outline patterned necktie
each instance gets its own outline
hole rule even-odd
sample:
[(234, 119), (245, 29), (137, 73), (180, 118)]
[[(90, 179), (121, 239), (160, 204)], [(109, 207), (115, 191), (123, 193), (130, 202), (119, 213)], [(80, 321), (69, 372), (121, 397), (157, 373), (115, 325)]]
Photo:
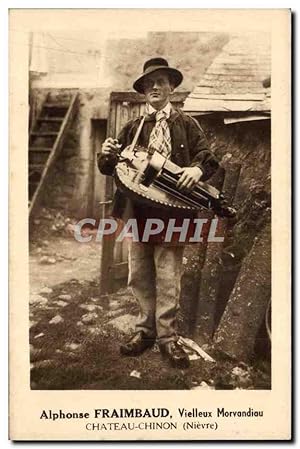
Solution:
[(156, 150), (161, 154), (168, 158), (171, 153), (171, 143), (170, 130), (166, 118), (166, 113), (163, 111), (158, 111), (156, 114), (156, 123), (150, 135), (149, 142), (149, 148), (152, 148)]

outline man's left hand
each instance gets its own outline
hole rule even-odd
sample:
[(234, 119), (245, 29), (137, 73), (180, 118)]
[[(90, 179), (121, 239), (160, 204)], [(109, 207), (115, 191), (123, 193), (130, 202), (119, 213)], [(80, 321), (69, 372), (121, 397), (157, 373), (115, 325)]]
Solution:
[(194, 166), (196, 167), (183, 167), (182, 169), (182, 173), (177, 183), (177, 186), (179, 190), (191, 191), (196, 184), (198, 183), (201, 178), (203, 174), (202, 170), (198, 167)]

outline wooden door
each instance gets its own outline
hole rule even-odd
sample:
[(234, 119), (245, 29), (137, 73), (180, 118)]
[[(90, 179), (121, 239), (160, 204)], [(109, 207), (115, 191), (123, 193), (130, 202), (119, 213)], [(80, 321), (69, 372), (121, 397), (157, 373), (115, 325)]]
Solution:
[[(120, 287), (126, 285), (128, 274), (128, 250), (126, 242), (119, 242), (103, 241), (101, 264), (101, 293), (104, 294), (114, 291)], [(108, 122), (107, 137), (111, 137), (116, 138), (123, 127), (129, 120), (137, 118), (144, 113), (146, 104), (144, 96), (134, 92), (111, 92)], [(105, 195), (103, 207), (103, 216), (109, 212), (109, 206), (116, 188), (112, 177), (106, 177), (105, 186)], [(182, 107), (184, 101), (189, 92), (180, 92), (172, 94), (171, 102), (176, 107)]]

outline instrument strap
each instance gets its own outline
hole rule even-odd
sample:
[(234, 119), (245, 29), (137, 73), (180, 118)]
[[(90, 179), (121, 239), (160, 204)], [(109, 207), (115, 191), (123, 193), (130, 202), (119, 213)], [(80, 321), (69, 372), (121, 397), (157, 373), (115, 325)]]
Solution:
[(136, 145), (141, 132), (142, 128), (143, 127), (146, 116), (147, 115), (144, 115), (139, 125), (134, 137), (130, 146), (130, 150), (133, 151)]

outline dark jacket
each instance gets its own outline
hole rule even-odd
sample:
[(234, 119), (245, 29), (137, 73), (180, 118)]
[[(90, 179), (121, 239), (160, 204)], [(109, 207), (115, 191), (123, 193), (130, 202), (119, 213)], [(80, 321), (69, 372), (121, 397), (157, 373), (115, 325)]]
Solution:
[[(197, 121), (179, 109), (172, 109), (168, 122), (170, 130), (171, 142), (172, 149), (170, 158), (173, 162), (182, 167), (191, 166), (199, 166), (203, 172), (202, 180), (204, 181), (210, 178), (218, 168), (218, 162), (213, 153), (209, 150), (209, 146), (203, 131)], [(130, 145), (140, 122), (141, 117), (130, 121), (122, 129), (118, 137), (119, 142), (122, 146), (120, 150), (121, 152), (126, 146)], [(118, 160), (115, 156), (107, 156), (100, 153), (98, 157), (98, 166), (101, 173), (105, 175), (113, 175), (115, 166)], [(147, 148), (151, 132), (155, 124), (155, 113), (146, 117), (141, 133), (138, 140), (138, 144)], [(118, 189), (115, 194), (112, 214), (117, 217), (122, 217), (124, 211), (126, 206), (126, 198)], [(147, 207), (147, 212), (150, 212), (149, 207)]]

